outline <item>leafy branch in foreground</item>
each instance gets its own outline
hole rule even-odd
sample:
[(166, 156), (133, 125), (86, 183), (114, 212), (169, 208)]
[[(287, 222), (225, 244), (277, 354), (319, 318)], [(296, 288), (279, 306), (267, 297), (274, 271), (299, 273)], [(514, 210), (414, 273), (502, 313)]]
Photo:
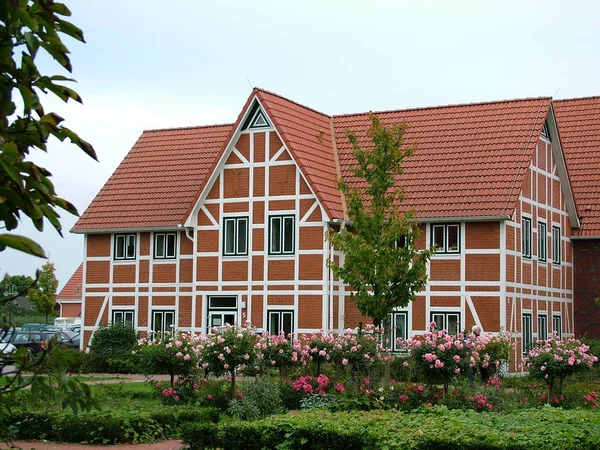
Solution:
[[(47, 76), (40, 73), (35, 61), (41, 49), (70, 73), (72, 69), (68, 49), (62, 41), (63, 35), (85, 43), (82, 30), (62, 18), (72, 14), (64, 4), (48, 0), (6, 0), (0, 3), (0, 227), (10, 231), (18, 228), (21, 212), (29, 217), (39, 232), (43, 230), (45, 217), (62, 236), (62, 229), (57, 208), (78, 215), (75, 205), (56, 195), (49, 171), (26, 159), (33, 149), (47, 151), (47, 144), (51, 136), (61, 141), (67, 139), (93, 158), (97, 159), (93, 147), (70, 129), (62, 125), (63, 118), (53, 112), (46, 112), (41, 101), (41, 94), (51, 94), (66, 102), (73, 100), (81, 103), (82, 99), (77, 92), (62, 83), (75, 81), (60, 75)], [(8, 247), (37, 256), (46, 257), (43, 250), (35, 241), (23, 236), (3, 232), (0, 236), (0, 252)], [(17, 104), (22, 104), (22, 111), (17, 113)]]

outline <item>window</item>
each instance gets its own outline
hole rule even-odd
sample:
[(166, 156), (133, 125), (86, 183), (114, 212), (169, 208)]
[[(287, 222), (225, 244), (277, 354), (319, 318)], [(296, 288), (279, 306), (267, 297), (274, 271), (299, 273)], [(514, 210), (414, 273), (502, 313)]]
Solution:
[(398, 346), (397, 341), (400, 338), (404, 340), (408, 338), (408, 312), (404, 311), (398, 311), (390, 314), (384, 326), (386, 337), (389, 341), (389, 348), (393, 351), (401, 351), (402, 348)]
[(538, 221), (538, 261), (547, 261), (547, 232), (546, 223)]
[(542, 137), (550, 141), (551, 139), (551, 138), (547, 121), (546, 121), (543, 126), (542, 132), (541, 133), (541, 137)]
[(114, 260), (130, 260), (136, 258), (136, 234), (120, 234), (115, 236), (114, 245)]
[(176, 233), (154, 233), (154, 259), (174, 259), (176, 256)]
[(548, 338), (548, 318), (546, 314), (542, 314), (538, 315), (538, 339), (541, 340), (547, 340)]
[(273, 255), (294, 254), (295, 216), (270, 216), (269, 227), (269, 254)]
[(532, 319), (531, 313), (522, 313), (522, 352), (525, 357), (533, 345)]
[(436, 330), (446, 330), (448, 334), (455, 335), (459, 334), (461, 331), (461, 323), (460, 316), (461, 316), (459, 312), (431, 312), (430, 321), (436, 323)]
[(224, 218), (223, 241), (223, 252), (224, 256), (244, 256), (248, 254), (248, 217), (230, 217), (228, 218)]
[(265, 114), (262, 110), (258, 102), (255, 101), (250, 109), (249, 113), (247, 117), (242, 126), (242, 130), (253, 129), (261, 129), (270, 127), (269, 122)]
[(523, 217), (522, 220), (521, 234), (522, 242), (522, 254), (524, 258), (531, 258), (531, 242), (532, 238), (531, 219), (529, 218)]
[(127, 324), (134, 327), (134, 310), (114, 310), (112, 313), (112, 324), (119, 324), (117, 323)]
[(156, 333), (160, 333), (171, 332), (174, 330), (175, 320), (175, 310), (154, 310), (152, 313), (152, 330)]
[(558, 339), (562, 339), (562, 319), (561, 315), (553, 315), (552, 320), (553, 333), (555, 334)]
[(432, 243), (437, 253), (460, 253), (460, 224), (436, 224), (431, 226)]
[(267, 330), (270, 334), (277, 335), (282, 331), (288, 336), (294, 332), (293, 323), (294, 325), (294, 311), (284, 310), (269, 310), (267, 313)]
[(227, 324), (231, 325), (235, 325), (237, 321), (237, 296), (211, 296), (208, 300), (208, 317), (207, 328), (209, 332), (212, 327), (220, 327)]
[(553, 226), (552, 229), (553, 256), (553, 264), (561, 264), (561, 232), (559, 227)]

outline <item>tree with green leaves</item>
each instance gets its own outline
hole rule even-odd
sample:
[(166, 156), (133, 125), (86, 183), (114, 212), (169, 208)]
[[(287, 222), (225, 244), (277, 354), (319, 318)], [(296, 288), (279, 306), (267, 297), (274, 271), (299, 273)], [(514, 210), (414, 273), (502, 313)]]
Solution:
[(24, 292), (33, 285), (34, 281), (30, 276), (22, 275), (9, 275), (7, 272), (4, 277), (0, 282), (0, 298), (7, 296)]
[(361, 313), (372, 318), (375, 325), (382, 325), (395, 308), (407, 306), (427, 283), (426, 267), (433, 252), (432, 248), (417, 250), (415, 243), (421, 232), (418, 221), (414, 220), (412, 212), (403, 210), (404, 192), (397, 179), (403, 172), (402, 161), (414, 153), (416, 145), (404, 147), (405, 124), (396, 124), (388, 128), (382, 125), (378, 117), (372, 114), (370, 128), (366, 134), (372, 142), (364, 149), (355, 133), (348, 131), (346, 135), (352, 145), (356, 165), (351, 168), (352, 178), (339, 180), (338, 185), (347, 202), (348, 225), (338, 230), (331, 230), (327, 236), (329, 243), (343, 254), (343, 261), (329, 260), (329, 266), (335, 275), (352, 288), (351, 296)]
[(56, 293), (58, 286), (58, 281), (55, 275), (55, 268), (53, 263), (47, 262), (42, 267), (36, 284), (29, 289), (28, 298), (34, 306), (35, 310), (45, 315), (46, 324), (48, 322), (48, 316), (54, 309), (56, 302)]
[[(61, 141), (67, 139), (96, 160), (94, 148), (70, 129), (62, 125), (63, 119), (58, 114), (44, 110), (41, 94), (52, 94), (65, 102), (71, 100), (83, 102), (78, 93), (62, 83), (75, 81), (59, 74), (50, 76), (39, 73), (36, 60), (44, 51), (70, 73), (72, 69), (68, 49), (61, 39), (66, 36), (85, 43), (82, 30), (64, 19), (72, 14), (66, 6), (53, 0), (5, 0), (0, 2), (0, 227), (10, 231), (17, 229), (22, 214), (28, 216), (39, 231), (43, 230), (45, 218), (62, 236), (62, 229), (57, 208), (61, 208), (72, 214), (78, 214), (74, 205), (57, 195), (49, 171), (29, 160), (30, 153), (34, 150), (48, 151), (48, 142), (51, 136)], [(32, 239), (11, 233), (0, 233), (0, 251), (8, 247), (45, 258), (44, 250)], [(23, 106), (18, 112), (17, 105)]]
[[(63, 84), (72, 80), (62, 75), (44, 75), (39, 72), (35, 59), (46, 53), (68, 72), (72, 71), (68, 49), (62, 41), (64, 36), (85, 43), (82, 31), (78, 27), (64, 19), (72, 14), (66, 6), (53, 0), (2, 0), (0, 4), (0, 228), (8, 231), (0, 233), (0, 252), (8, 247), (45, 258), (44, 250), (33, 240), (10, 232), (17, 228), (23, 215), (28, 216), (39, 231), (43, 230), (45, 219), (62, 235), (59, 208), (73, 214), (78, 214), (74, 205), (57, 195), (48, 170), (33, 163), (29, 158), (34, 150), (48, 151), (48, 142), (52, 136), (61, 141), (67, 139), (96, 160), (96, 155), (92, 146), (62, 124), (63, 118), (53, 112), (47, 112), (42, 105), (42, 94), (54, 95), (65, 102), (72, 100), (82, 103), (78, 93)], [(16, 365), (13, 371), (5, 374), (5, 384), (0, 390), (0, 437), (7, 439), (9, 431), (3, 419), (18, 402), (14, 395), (29, 385), (33, 391), (63, 392), (67, 394), (64, 405), (70, 404), (75, 411), (93, 406), (91, 392), (87, 386), (64, 375), (58, 376), (58, 384), (53, 384), (51, 377), (41, 376), (47, 369), (46, 359), (52, 347), (52, 341), (39, 359), (31, 360), (22, 349), (15, 355)], [(52, 266), (52, 275), (37, 292), (46, 296), (47, 303), (53, 303), (57, 285)], [(12, 331), (4, 315), (0, 331), (0, 338), (6, 338)], [(0, 303), (6, 303), (32, 289), (31, 285), (23, 291), (1, 297)], [(9, 359), (0, 353), (0, 366)], [(29, 377), (23, 376), (28, 371)]]

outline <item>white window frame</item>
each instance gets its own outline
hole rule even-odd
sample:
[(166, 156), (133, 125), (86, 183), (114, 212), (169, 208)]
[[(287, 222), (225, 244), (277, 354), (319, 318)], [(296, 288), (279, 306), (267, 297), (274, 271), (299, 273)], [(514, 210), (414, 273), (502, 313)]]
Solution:
[(552, 228), (552, 244), (553, 242), (552, 250), (552, 254), (553, 264), (558, 265), (562, 264), (562, 246), (561, 227), (553, 225)]
[[(234, 217), (223, 217), (223, 228), (222, 235), (223, 243), (222, 252), (223, 256), (248, 256), (249, 238), (249, 220), (248, 216), (236, 216)], [(227, 229), (229, 223), (233, 223), (234, 228), (233, 243), (234, 251), (228, 251), (228, 236)], [(242, 233), (240, 233), (240, 225), (243, 221), (245, 224), (245, 249), (240, 248), (240, 237)]]
[[(162, 232), (160, 233), (154, 233), (154, 259), (175, 259), (177, 254), (177, 233), (173, 232)], [(169, 253), (169, 240), (172, 239), (172, 251), (173, 252)], [(162, 244), (158, 242), (160, 237), (162, 237)]]
[[(430, 322), (434, 322), (438, 323), (435, 316), (442, 317), (442, 327), (435, 328), (439, 331), (442, 329), (446, 330), (450, 334), (458, 334), (462, 332), (462, 321), (461, 312), (459, 311), (432, 310), (430, 313)], [(456, 333), (452, 333), (449, 329), (448, 324), (448, 320), (450, 316), (457, 317), (457, 322)]]
[(538, 313), (537, 324), (538, 322), (538, 340), (547, 340), (548, 338), (548, 315), (545, 313)]
[[(296, 233), (295, 224), (296, 223), (295, 216), (296, 215), (285, 214), (281, 215), (275, 215), (269, 216), (269, 255), (293, 255), (295, 252), (295, 237)], [(274, 248), (274, 236), (273, 231), (278, 228), (279, 230), (279, 250)], [(286, 222), (291, 222), (291, 236), (287, 237), (285, 233), (286, 229)], [(279, 221), (279, 225), (274, 225), (275, 221)]]
[(527, 259), (531, 259), (532, 255), (532, 233), (531, 222), (532, 222), (530, 217), (522, 217), (521, 230), (521, 239), (522, 253), (522, 257)]
[(522, 312), (522, 352), (523, 356), (527, 355), (529, 350), (533, 347), (533, 326), (532, 324), (533, 316), (531, 312)]
[(562, 341), (562, 318), (561, 314), (553, 314), (552, 317), (552, 329), (554, 334), (556, 334), (558, 339)]
[(135, 260), (137, 251), (137, 235), (133, 233), (125, 233), (121, 234), (115, 234), (113, 247), (114, 251), (113, 260)]
[[(461, 227), (460, 223), (436, 223), (431, 225), (431, 240), (432, 246), (436, 247), (436, 254), (461, 254)], [(457, 243), (456, 248), (449, 248), (448, 241), (449, 243), (449, 239), (448, 239), (450, 232), (451, 227), (452, 229), (456, 228), (457, 236)], [(436, 235), (436, 229), (443, 229), (443, 237), (444, 241), (443, 244), (438, 246), (435, 239)]]
[[(269, 334), (279, 334), (280, 331), (285, 331), (286, 337), (294, 334), (295, 330), (294, 324), (295, 318), (295, 311), (291, 309), (267, 309), (267, 318), (266, 329)], [(284, 317), (288, 317), (291, 327), (289, 331), (284, 329)], [(276, 318), (278, 322), (277, 330), (272, 330), (271, 327), (272, 317)]]
[[(112, 324), (123, 323), (129, 323), (133, 327), (135, 327), (135, 309), (113, 309), (111, 317), (112, 321), (111, 322)], [(127, 319), (127, 316), (130, 316), (131, 321)], [(120, 319), (116, 318), (120, 315)]]
[(538, 220), (538, 228), (537, 232), (538, 236), (538, 260), (542, 262), (547, 262), (547, 226), (545, 222)]
[[(176, 328), (176, 322), (177, 318), (175, 309), (154, 309), (151, 311), (152, 317), (151, 326), (151, 330), (156, 333), (173, 332)], [(160, 329), (157, 329), (156, 324), (156, 316), (161, 314), (161, 325)], [(171, 316), (172, 318), (171, 324), (173, 327), (164, 325), (169, 322), (166, 320), (167, 316)]]
[[(386, 338), (389, 339), (389, 347), (392, 352), (399, 352), (405, 349), (398, 346), (397, 341), (398, 337), (404, 340), (408, 339), (409, 327), (408, 311), (393, 311), (388, 317), (385, 327)], [(398, 330), (400, 322), (404, 325), (400, 328), (404, 330), (403, 333)]]

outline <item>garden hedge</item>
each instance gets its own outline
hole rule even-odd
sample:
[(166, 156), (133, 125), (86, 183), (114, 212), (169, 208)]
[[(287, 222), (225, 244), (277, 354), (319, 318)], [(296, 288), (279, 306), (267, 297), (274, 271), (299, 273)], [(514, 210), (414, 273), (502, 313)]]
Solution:
[(447, 410), (444, 406), (433, 409), (409, 413), (390, 411), (330, 413), (325, 411), (312, 411), (295, 415), (275, 416), (255, 422), (234, 422), (193, 424), (184, 427), (181, 436), (192, 450), (217, 448), (258, 450), (263, 449), (318, 449), (339, 450), (366, 449), (399, 449), (421, 450), (436, 448), (463, 450), (523, 450), (545, 448), (560, 448), (564, 450), (600, 449), (600, 416), (597, 412), (577, 410), (564, 411), (560, 409), (547, 407), (504, 414), (494, 414)]
[(6, 425), (14, 426), (18, 429), (15, 439), (34, 440), (49, 440), (59, 442), (78, 442), (108, 444), (151, 442), (162, 439), (178, 437), (182, 427), (194, 423), (216, 423), (219, 419), (219, 412), (216, 408), (180, 407), (164, 407), (151, 411), (138, 411), (126, 410), (96, 411), (74, 415), (66, 412), (46, 411), (14, 411), (6, 420)]

